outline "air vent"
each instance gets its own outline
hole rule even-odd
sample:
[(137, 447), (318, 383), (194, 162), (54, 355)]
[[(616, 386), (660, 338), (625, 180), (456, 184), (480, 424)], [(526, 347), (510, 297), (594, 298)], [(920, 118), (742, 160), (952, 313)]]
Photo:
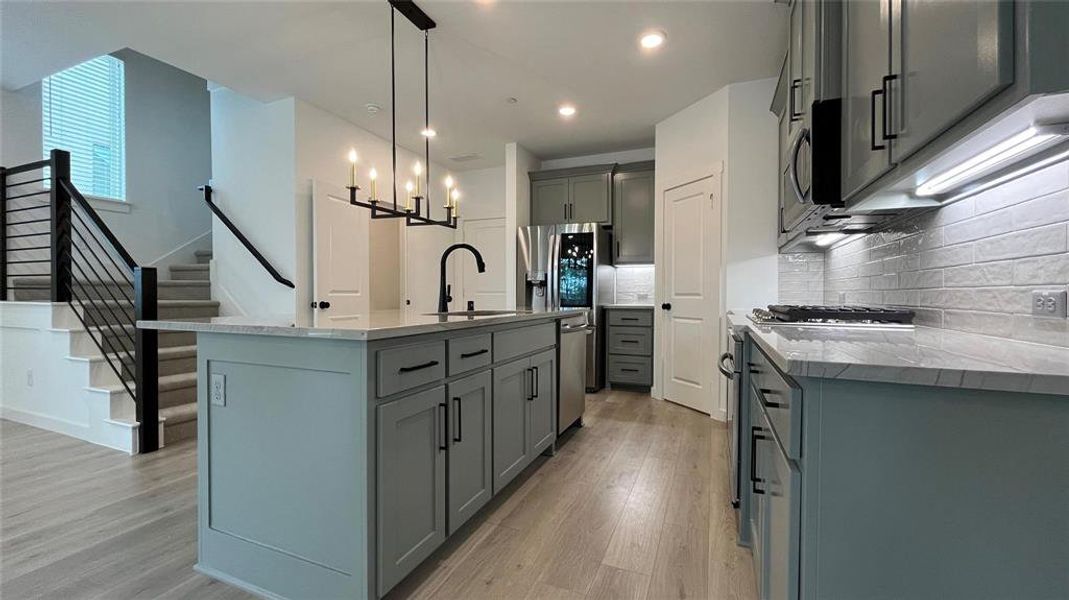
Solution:
[(465, 154), (449, 157), (449, 160), (456, 162), (467, 162), (475, 160), (482, 158), (481, 154), (475, 153), (468, 153), (470, 154)]

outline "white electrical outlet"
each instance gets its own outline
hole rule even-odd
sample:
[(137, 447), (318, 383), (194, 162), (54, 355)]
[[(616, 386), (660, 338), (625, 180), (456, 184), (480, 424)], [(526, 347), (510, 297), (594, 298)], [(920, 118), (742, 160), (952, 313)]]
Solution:
[(212, 373), (210, 376), (209, 389), (210, 387), (210, 404), (216, 406), (226, 406), (226, 375), (218, 373)]
[(1063, 290), (1044, 291), (1038, 290), (1032, 292), (1032, 315), (1039, 316), (1061, 318), (1067, 318), (1067, 291)]

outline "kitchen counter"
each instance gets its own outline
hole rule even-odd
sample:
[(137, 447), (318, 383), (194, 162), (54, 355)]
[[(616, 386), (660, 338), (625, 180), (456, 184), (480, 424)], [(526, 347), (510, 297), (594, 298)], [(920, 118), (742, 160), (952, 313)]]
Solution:
[(611, 309), (626, 309), (647, 310), (651, 310), (655, 307), (651, 304), (604, 304), (602, 305), (598, 305), (602, 308)]
[(296, 327), (287, 319), (264, 317), (217, 317), (206, 319), (139, 321), (137, 327), (167, 331), (190, 331), (195, 332), (355, 340), (365, 341), (378, 340), (477, 327), (543, 320), (550, 318), (561, 318), (582, 312), (586, 309), (564, 309), (551, 311), (523, 311), (502, 315), (481, 315), (473, 316), (457, 315), (445, 316), (421, 314), (413, 314), (403, 310), (374, 311), (351, 320), (333, 323), (330, 327)]
[(845, 379), (914, 384), (947, 387), (1065, 395), (1069, 390), (1069, 348), (1042, 345), (951, 330), (923, 327), (902, 331), (884, 330), (830, 329), (757, 325), (748, 318), (748, 311), (729, 311), (727, 318), (730, 325), (748, 330), (757, 345), (766, 352), (781, 371), (793, 376), (832, 379)]

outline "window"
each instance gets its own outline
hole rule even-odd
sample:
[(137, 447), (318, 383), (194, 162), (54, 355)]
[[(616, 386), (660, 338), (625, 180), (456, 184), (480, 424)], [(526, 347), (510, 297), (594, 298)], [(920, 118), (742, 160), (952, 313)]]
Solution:
[(125, 153), (124, 66), (121, 60), (107, 55), (90, 60), (46, 78), (42, 81), (42, 129), (44, 158), (48, 158), (52, 149), (68, 150), (71, 156), (71, 180), (84, 195), (125, 201)]

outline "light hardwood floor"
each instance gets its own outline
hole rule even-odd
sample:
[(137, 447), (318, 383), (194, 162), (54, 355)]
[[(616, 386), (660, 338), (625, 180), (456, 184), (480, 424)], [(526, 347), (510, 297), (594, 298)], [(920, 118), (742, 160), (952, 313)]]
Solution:
[[(388, 596), (389, 600), (412, 599), (741, 599), (756, 598), (750, 552), (737, 546), (726, 481), (726, 431), (723, 425), (682, 407), (628, 391), (589, 395), (586, 427), (567, 433), (553, 458), (542, 457)], [(196, 552), (195, 445), (186, 441), (150, 455), (131, 457), (62, 436), (6, 421), (0, 422), (0, 595), (6, 600), (29, 598), (168, 598), (249, 598), (245, 593), (192, 572)]]

